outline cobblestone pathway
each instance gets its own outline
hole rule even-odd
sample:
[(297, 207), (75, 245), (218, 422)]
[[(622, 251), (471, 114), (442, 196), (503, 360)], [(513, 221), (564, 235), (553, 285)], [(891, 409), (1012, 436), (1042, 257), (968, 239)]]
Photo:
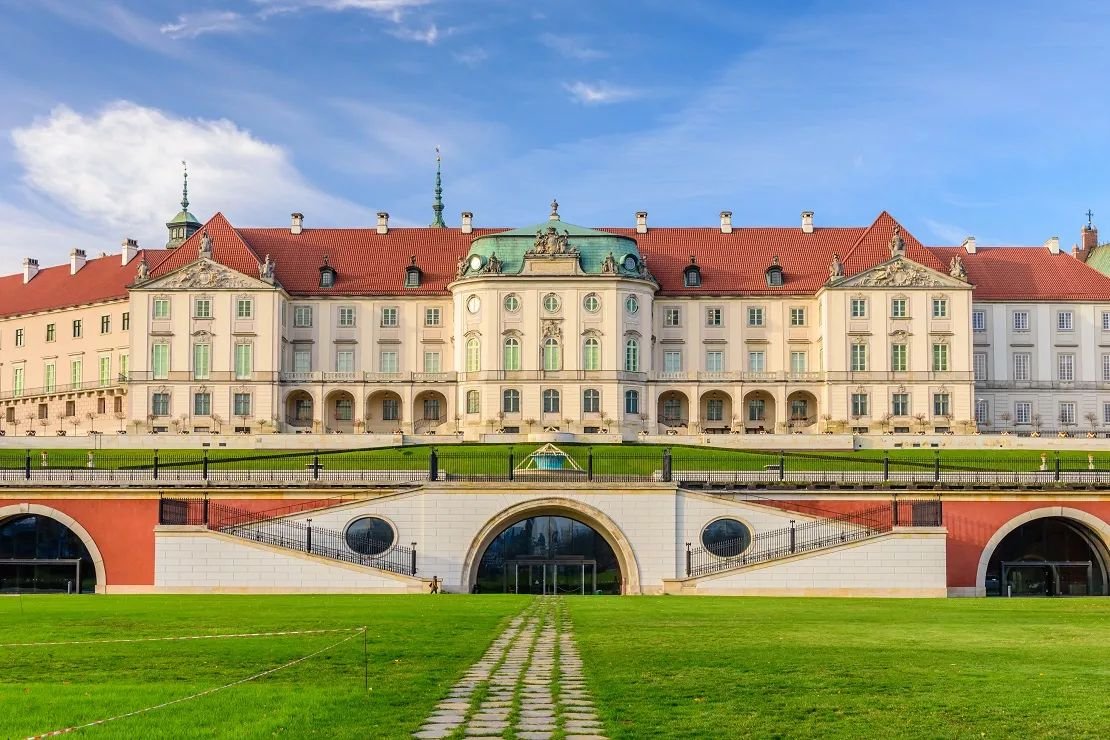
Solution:
[(414, 735), (418, 738), (517, 738), (524, 740), (564, 739), (569, 740), (604, 740), (602, 729), (582, 676), (582, 663), (572, 636), (572, 626), (564, 600), (557, 597), (540, 597), (513, 620), (480, 660), (472, 666)]

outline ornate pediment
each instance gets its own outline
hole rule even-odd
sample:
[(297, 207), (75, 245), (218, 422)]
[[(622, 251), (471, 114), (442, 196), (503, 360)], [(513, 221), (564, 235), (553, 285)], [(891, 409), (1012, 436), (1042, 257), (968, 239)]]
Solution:
[(835, 287), (870, 288), (914, 288), (918, 287), (935, 288), (966, 288), (969, 284), (951, 276), (943, 274), (916, 263), (904, 257), (896, 257), (868, 270), (835, 283)]
[(549, 256), (578, 255), (578, 250), (569, 244), (569, 232), (565, 229), (563, 234), (559, 234), (555, 227), (551, 226), (544, 230), (537, 230), (533, 246), (525, 255), (530, 256)]
[(273, 289), (273, 285), (248, 276), (211, 260), (199, 259), (161, 278), (142, 284), (143, 289), (166, 290), (212, 290), (235, 289)]

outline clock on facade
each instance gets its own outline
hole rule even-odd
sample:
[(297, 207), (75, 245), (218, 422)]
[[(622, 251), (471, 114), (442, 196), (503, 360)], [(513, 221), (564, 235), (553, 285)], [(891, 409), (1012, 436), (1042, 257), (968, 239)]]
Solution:
[(467, 309), (471, 314), (475, 314), (479, 311), (481, 303), (480, 298), (476, 295), (471, 295), (467, 300), (466, 305)]
[(482, 266), (482, 257), (476, 254), (470, 257), (469, 262), (469, 266), (471, 270), (476, 272), (480, 270)]

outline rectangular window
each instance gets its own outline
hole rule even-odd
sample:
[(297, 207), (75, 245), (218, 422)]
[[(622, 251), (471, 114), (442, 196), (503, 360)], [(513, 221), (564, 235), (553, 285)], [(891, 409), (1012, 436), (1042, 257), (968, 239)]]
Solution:
[(212, 306), (211, 299), (205, 298), (197, 298), (194, 303), (194, 317), (200, 319), (212, 318)]
[(891, 345), (891, 371), (896, 372), (904, 372), (908, 371), (908, 345), (904, 343), (896, 343)]
[(424, 373), (437, 373), (441, 372), (440, 355), (439, 351), (424, 351)]
[(233, 411), (234, 415), (242, 417), (250, 416), (252, 412), (252, 397), (250, 393), (238, 392), (233, 394)]
[(867, 345), (863, 344), (852, 344), (850, 350), (850, 369), (854, 372), (864, 372), (868, 370), (868, 366)]
[(76, 416), (76, 402), (68, 399), (65, 403), (65, 415), (68, 419)]
[(1059, 402), (1059, 420), (1062, 425), (1073, 425), (1077, 423), (1076, 404), (1073, 402)]
[(24, 392), (25, 368), (21, 366), (13, 368), (13, 396), (18, 397), (22, 396)]
[(988, 354), (981, 352), (973, 353), (973, 379), (976, 381), (984, 381), (988, 380)]
[(379, 372), (386, 373), (397, 373), (399, 368), (398, 359), (398, 353), (395, 351), (381, 351), (379, 357)]
[(441, 419), (441, 409), (440, 400), (436, 398), (426, 398), (423, 403), (423, 418), (427, 421), (437, 421)]
[(1110, 311), (1103, 311), (1101, 314), (1101, 329), (1104, 331), (1110, 331)]
[(129, 355), (125, 354), (121, 354), (119, 358), (119, 372), (121, 380), (129, 380)]
[(121, 316), (121, 329), (124, 331), (128, 331), (130, 327), (130, 316), (129, 312), (123, 312)]
[(355, 326), (355, 309), (351, 306), (343, 306), (338, 309), (338, 327), (349, 328)]
[(336, 351), (336, 371), (342, 373), (354, 373), (354, 368), (355, 354), (353, 350), (344, 349)]
[(425, 326), (432, 327), (437, 327), (441, 325), (441, 309), (437, 307), (429, 307), (425, 309)]
[(1102, 354), (1102, 381), (1110, 381), (1110, 354)]
[(975, 421), (977, 425), (985, 425), (989, 424), (989, 403), (984, 400), (980, 400), (975, 403)]
[(240, 298), (236, 300), (236, 319), (253, 319), (253, 303), (252, 299), (246, 298)]
[(932, 318), (937, 319), (945, 319), (949, 318), (949, 303), (947, 299), (943, 298), (934, 298), (931, 303), (932, 305)]
[(760, 373), (765, 372), (766, 367), (765, 358), (765, 353), (762, 351), (749, 351), (748, 356), (748, 361), (749, 371), (755, 373)]
[(891, 301), (891, 318), (908, 318), (908, 299), (904, 298), (893, 298)]
[(932, 348), (932, 368), (934, 372), (945, 372), (949, 370), (949, 347), (947, 344), (935, 343)]
[(295, 348), (293, 352), (293, 371), (299, 373), (306, 373), (311, 372), (312, 368), (311, 355), (311, 350), (303, 348)]
[(83, 380), (83, 361), (80, 359), (75, 359), (70, 361), (70, 383), (72, 388), (79, 388)]
[(234, 354), (235, 362), (235, 375), (236, 379), (250, 379), (253, 372), (253, 345), (247, 343), (235, 344), (235, 350)]
[(764, 399), (750, 399), (748, 403), (748, 421), (753, 422), (760, 422), (766, 420), (766, 403)]
[(1031, 381), (1031, 353), (1014, 353), (1013, 358), (1013, 377), (1015, 381)]
[(933, 414), (936, 418), (950, 415), (950, 394), (946, 393), (935, 393), (933, 396)]
[(682, 355), (680, 351), (665, 351), (663, 355), (664, 363), (664, 372), (678, 372), (682, 370)]
[(107, 334), (111, 332), (111, 319), (110, 315), (102, 315), (100, 318), (100, 334)]
[(1103, 403), (1103, 424), (1110, 426), (1110, 403)]
[(153, 301), (153, 310), (152, 315), (155, 320), (162, 320), (169, 319), (170, 315), (170, 300), (167, 298), (155, 298)]
[(398, 327), (398, 311), (397, 307), (383, 307), (381, 317), (381, 327)]
[(850, 301), (850, 317), (853, 319), (862, 319), (867, 318), (868, 301), (864, 298), (852, 298)]
[(799, 374), (808, 372), (808, 353), (804, 351), (792, 351), (790, 354), (790, 368), (792, 373)]
[(20, 328), (15, 330), (15, 347), (24, 347), (24, 329)]
[(706, 371), (717, 373), (724, 371), (724, 352), (717, 350), (706, 351)]
[(5, 408), (5, 422), (11, 423), (15, 421), (15, 414), (16, 410), (14, 406), (9, 406)]
[(152, 394), (151, 409), (151, 413), (155, 416), (165, 417), (169, 415), (170, 397), (168, 393), (160, 392)]
[(399, 414), (399, 401), (395, 398), (385, 398), (382, 402), (382, 417), (384, 421), (398, 421), (400, 417)]
[(764, 310), (762, 307), (750, 306), (747, 311), (747, 324), (751, 327), (760, 327), (764, 326)]
[(1057, 312), (1057, 329), (1060, 331), (1073, 331), (1073, 312), (1069, 310)]
[(721, 308), (708, 308), (706, 311), (706, 327), (721, 327), (723, 324), (723, 312)]
[(467, 414), (478, 414), (480, 411), (480, 396), (479, 391), (473, 390), (467, 392)]
[(155, 379), (167, 379), (169, 368), (169, 345), (165, 343), (152, 344), (152, 359), (151, 363), (152, 371), (152, 377)]
[(707, 421), (711, 421), (718, 422), (723, 421), (723, 414), (724, 404), (723, 399), (707, 399), (706, 416)]
[(49, 323), (46, 328), (46, 342), (54, 342), (56, 339), (56, 325), (53, 323)]
[(207, 379), (210, 377), (211, 363), (211, 346), (208, 344), (195, 344), (193, 348), (193, 375), (194, 379)]
[(97, 398), (97, 414), (103, 414), (107, 413), (107, 399), (102, 396)]
[(851, 396), (851, 417), (861, 417), (868, 416), (869, 410), (869, 396), (865, 393), (853, 393)]
[(806, 326), (806, 311), (804, 307), (795, 307), (790, 309), (790, 325), (796, 327)]
[(100, 386), (107, 386), (112, 383), (111, 372), (111, 356), (100, 356), (98, 359), (98, 381)]
[(196, 392), (193, 398), (193, 416), (209, 416), (211, 413), (211, 394), (207, 392)]
[(39, 403), (37, 409), (37, 418), (42, 419), (49, 419), (49, 404), (43, 403)]
[(1062, 382), (1074, 382), (1074, 364), (1075, 358), (1074, 354), (1068, 353), (1060, 353), (1058, 356), (1058, 372), (1057, 379)]
[(681, 310), (676, 307), (666, 307), (664, 310), (664, 327), (677, 327), (681, 325)]
[(1021, 402), (1016, 402), (1014, 407), (1015, 409), (1014, 418), (1015, 424), (1027, 424), (1031, 423), (1031, 403), (1023, 401)]
[(72, 334), (73, 338), (80, 338), (82, 335), (82, 320), (78, 319), (72, 321)]
[(1030, 326), (1029, 319), (1029, 311), (1014, 311), (1012, 315), (1012, 325), (1014, 331), (1029, 331)]
[(894, 393), (892, 396), (892, 414), (895, 416), (910, 416), (910, 395), (907, 393)]
[[(51, 393), (56, 390), (56, 368), (55, 363), (51, 362), (44, 365), (44, 384), (46, 392)], [(16, 369), (21, 370), (21, 368)]]
[(297, 328), (307, 328), (312, 326), (313, 322), (312, 307), (304, 305), (296, 305), (293, 310), (294, 316), (293, 326)]
[(985, 311), (981, 310), (976, 310), (972, 312), (972, 329), (976, 332), (984, 332), (986, 329), (986, 320)]

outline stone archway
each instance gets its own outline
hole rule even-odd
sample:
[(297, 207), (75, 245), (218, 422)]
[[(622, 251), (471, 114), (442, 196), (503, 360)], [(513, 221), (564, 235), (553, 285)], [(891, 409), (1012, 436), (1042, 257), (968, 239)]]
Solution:
[(675, 390), (666, 390), (659, 394), (658, 398), (657, 415), (658, 422), (663, 426), (669, 429), (678, 429), (689, 430), (690, 414), (690, 406), (688, 397), (684, 392)]
[(328, 394), (324, 402), (326, 413), (324, 420), (325, 433), (350, 433), (354, 431), (354, 423), (357, 417), (357, 407), (353, 394), (345, 390), (336, 390)]
[(816, 431), (816, 422), (819, 417), (818, 402), (816, 396), (808, 390), (796, 390), (789, 393), (786, 400), (786, 418), (789, 431), (795, 432)]
[(315, 431), (315, 402), (311, 394), (304, 390), (294, 390), (285, 396), (285, 422), (287, 426), (295, 431)]
[(554, 497), (550, 497), (520, 503), (503, 510), (488, 521), (473, 540), (463, 564), (460, 583), (469, 591), (476, 580), (480, 561), (487, 548), (500, 533), (517, 522), (533, 517), (547, 515), (568, 517), (588, 526), (598, 533), (612, 549), (617, 559), (622, 578), (622, 594), (641, 594), (641, 589), (638, 565), (631, 544), (615, 522), (600, 510), (576, 500)]
[(366, 432), (385, 434), (392, 433), (401, 428), (404, 419), (403, 400), (397, 392), (390, 390), (379, 390), (371, 393), (367, 399), (365, 411)]
[(1087, 512), (1069, 507), (1044, 507), (1028, 511), (1009, 520), (995, 531), (982, 550), (976, 572), (975, 595), (986, 596), (986, 581), (988, 569), (993, 554), (1006, 537), (1023, 525), (1040, 519), (1053, 518), (1069, 520), (1083, 525), (1099, 542), (1103, 550), (1110, 550), (1110, 524)]
[(0, 521), (23, 515), (37, 515), (50, 518), (67, 528), (84, 544), (92, 560), (96, 577), (95, 593), (105, 593), (107, 584), (105, 567), (101, 553), (94, 540), (88, 532), (79, 522), (60, 510), (38, 504), (25, 503), (5, 506), (0, 506)]
[(412, 416), (414, 433), (438, 432), (440, 426), (449, 420), (447, 399), (444, 394), (436, 390), (424, 390), (414, 396)]
[(731, 430), (733, 419), (733, 407), (731, 395), (723, 390), (715, 389), (703, 393), (699, 401), (699, 417), (701, 421), (701, 431), (705, 433), (726, 433)]
[(754, 390), (745, 394), (743, 401), (742, 416), (745, 433), (774, 433), (776, 429), (776, 407), (774, 395), (766, 390)]

